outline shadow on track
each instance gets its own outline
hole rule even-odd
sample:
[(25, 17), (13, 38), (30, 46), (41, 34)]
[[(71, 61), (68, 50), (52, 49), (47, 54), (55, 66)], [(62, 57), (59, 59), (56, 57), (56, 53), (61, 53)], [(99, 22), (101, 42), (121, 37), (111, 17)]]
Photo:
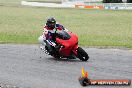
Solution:
[(78, 59), (69, 59), (63, 58), (59, 59), (51, 57), (50, 58), (46, 58), (46, 60), (49, 59), (47, 60), (54, 61), (67, 62), (89, 62), (87, 61), (82, 61)]

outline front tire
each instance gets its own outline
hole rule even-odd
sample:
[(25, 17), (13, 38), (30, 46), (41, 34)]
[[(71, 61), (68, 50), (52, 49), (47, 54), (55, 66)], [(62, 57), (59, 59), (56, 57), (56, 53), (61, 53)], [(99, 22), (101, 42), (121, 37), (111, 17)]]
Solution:
[(80, 47), (79, 46), (77, 50), (78, 58), (83, 61), (87, 61), (89, 58), (88, 54)]

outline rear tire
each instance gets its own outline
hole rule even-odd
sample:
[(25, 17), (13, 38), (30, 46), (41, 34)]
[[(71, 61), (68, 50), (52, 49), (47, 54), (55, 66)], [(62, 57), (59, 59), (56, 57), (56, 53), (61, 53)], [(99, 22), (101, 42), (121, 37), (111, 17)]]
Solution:
[(83, 61), (87, 61), (89, 58), (88, 54), (80, 47), (79, 46), (77, 50), (78, 58)]

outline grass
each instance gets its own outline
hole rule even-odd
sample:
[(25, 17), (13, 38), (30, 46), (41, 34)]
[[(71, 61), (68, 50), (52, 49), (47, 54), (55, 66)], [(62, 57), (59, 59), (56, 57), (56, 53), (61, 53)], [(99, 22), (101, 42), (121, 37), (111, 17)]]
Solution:
[[(125, 10), (120, 11), (116, 10), (102, 10), (82, 9), (68, 9), (60, 8), (62, 9), (56, 8), (29, 7), (23, 6), (18, 6), (18, 4), (14, 5), (8, 4), (10, 5), (5, 4), (7, 5), (0, 6), (0, 42), (3, 43), (30, 43), (28, 44), (34, 43), (38, 43), (37, 38), (41, 35), (43, 26), (48, 16), (54, 16), (57, 20), (59, 22), (65, 26), (66, 28), (75, 33), (79, 36), (79, 44), (85, 46), (114, 46), (132, 48), (132, 24), (131, 26), (132, 20), (132, 11), (128, 10), (124, 11)], [(18, 3), (18, 0), (14, 0), (14, 2)], [(5, 0), (3, 0), (4, 3)]]

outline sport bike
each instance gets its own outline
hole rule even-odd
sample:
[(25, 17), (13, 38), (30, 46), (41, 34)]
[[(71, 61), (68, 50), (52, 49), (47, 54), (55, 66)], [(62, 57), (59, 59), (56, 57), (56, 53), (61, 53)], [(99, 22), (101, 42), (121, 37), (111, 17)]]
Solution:
[(75, 34), (71, 32), (67, 32), (63, 30), (59, 31), (58, 30), (55, 34), (55, 42), (52, 42), (46, 41), (46, 45), (44, 50), (45, 52), (46, 53), (56, 58), (61, 58), (76, 59), (78, 58), (82, 61), (87, 61), (89, 58), (88, 54), (87, 54), (83, 48), (79, 47), (78, 42), (78, 36)]

